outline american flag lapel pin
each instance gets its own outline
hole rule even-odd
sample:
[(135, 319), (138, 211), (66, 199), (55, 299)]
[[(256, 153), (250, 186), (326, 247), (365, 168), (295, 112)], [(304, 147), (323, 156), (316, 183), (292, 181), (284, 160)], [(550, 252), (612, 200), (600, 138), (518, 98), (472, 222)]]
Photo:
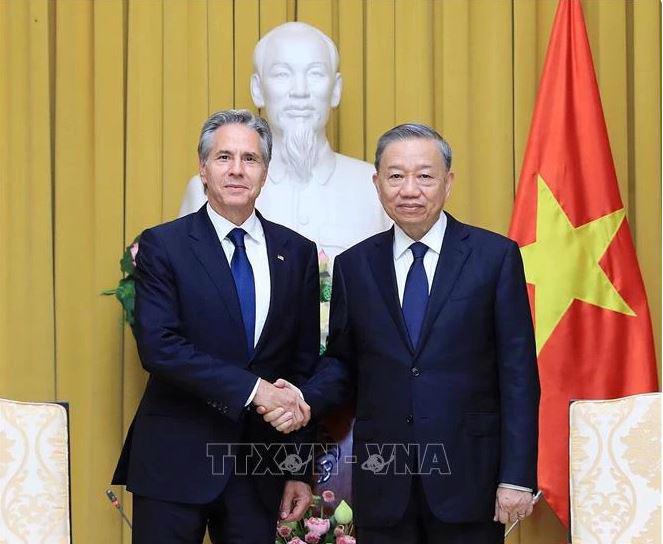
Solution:
[(285, 261), (285, 259), (283, 255), (279, 254), (278, 253), (277, 257), (279, 260), (284, 261)]

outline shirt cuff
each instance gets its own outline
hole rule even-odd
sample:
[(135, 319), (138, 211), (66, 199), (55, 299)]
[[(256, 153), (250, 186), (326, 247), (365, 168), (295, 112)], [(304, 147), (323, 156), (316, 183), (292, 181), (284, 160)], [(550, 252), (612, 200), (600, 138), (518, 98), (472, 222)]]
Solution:
[[(258, 378), (250, 395), (245, 403), (245, 407), (251, 404), (257, 392), (259, 386), (260, 378)], [(303, 394), (299, 388), (293, 385), (292, 386), (297, 392), (302, 400), (305, 400)]]
[(497, 488), (502, 488), (515, 490), (533, 493), (533, 490), (529, 488), (507, 483), (499, 483)]
[(250, 395), (245, 403), (245, 407), (251, 404), (258, 390), (259, 385), (260, 381), (260, 378), (258, 378)]

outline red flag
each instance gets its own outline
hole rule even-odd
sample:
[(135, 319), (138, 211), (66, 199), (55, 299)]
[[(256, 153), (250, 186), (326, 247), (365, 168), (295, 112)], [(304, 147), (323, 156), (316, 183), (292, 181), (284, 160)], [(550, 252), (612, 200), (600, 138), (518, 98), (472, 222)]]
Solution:
[(645, 292), (619, 191), (581, 7), (580, 0), (560, 0), (554, 22), (528, 140), (510, 228), (510, 235), (521, 246), (535, 324), (541, 389), (538, 482), (545, 498), (562, 522), (568, 526), (568, 403), (574, 399), (606, 399), (657, 390), (656, 364), (651, 324)]

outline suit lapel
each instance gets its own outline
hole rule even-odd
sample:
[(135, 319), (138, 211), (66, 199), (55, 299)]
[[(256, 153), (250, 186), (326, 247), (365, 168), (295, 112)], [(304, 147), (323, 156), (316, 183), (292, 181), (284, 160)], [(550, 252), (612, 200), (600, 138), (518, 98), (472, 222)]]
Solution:
[(374, 279), (383, 298), (390, 314), (396, 324), (403, 341), (411, 352), (413, 351), (403, 316), (398, 296), (398, 290), (394, 266), (393, 251), (393, 227), (388, 231), (384, 232), (377, 237), (370, 256), (370, 264)]
[(429, 300), (415, 356), (415, 360), (425, 343), (435, 320), (446, 302), (457, 280), (463, 266), (471, 251), (466, 247), (462, 240), (467, 237), (468, 233), (463, 224), (455, 220), (450, 214), (446, 214), (448, 221), (438, 262), (434, 276)]
[(260, 213), (255, 211), (261, 222), (265, 236), (270, 276), (270, 302), (267, 317), (254, 351), (254, 357), (265, 343), (265, 339), (269, 338), (270, 330), (275, 324), (288, 295), (286, 287), (288, 280), (290, 268), (290, 262), (287, 251), (288, 239), (280, 237), (278, 232), (269, 221), (265, 220)]
[(207, 213), (206, 206), (203, 206), (197, 213), (193, 215), (189, 235), (193, 252), (204, 268), (217, 289), (233, 320), (237, 324), (246, 344), (246, 336), (241, 316), (241, 311), (233, 277), (226, 257), (213, 225)]

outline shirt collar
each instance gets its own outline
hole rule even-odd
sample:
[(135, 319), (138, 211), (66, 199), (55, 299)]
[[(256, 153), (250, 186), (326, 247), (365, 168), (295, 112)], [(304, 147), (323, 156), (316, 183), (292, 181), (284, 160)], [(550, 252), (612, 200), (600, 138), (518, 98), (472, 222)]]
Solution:
[[(419, 241), (425, 244), (431, 250), (439, 255), (447, 225), (447, 219), (446, 214), (442, 212), (439, 218), (425, 235)], [(415, 241), (406, 234), (401, 227), (394, 223), (394, 236), (393, 249), (394, 257), (397, 261), (404, 254)]]
[(208, 215), (220, 240), (225, 239), (232, 230), (236, 228), (242, 228), (255, 242), (262, 242), (264, 239), (264, 232), (261, 224), (254, 210), (242, 225), (238, 226), (216, 212), (208, 202), (206, 207)]

